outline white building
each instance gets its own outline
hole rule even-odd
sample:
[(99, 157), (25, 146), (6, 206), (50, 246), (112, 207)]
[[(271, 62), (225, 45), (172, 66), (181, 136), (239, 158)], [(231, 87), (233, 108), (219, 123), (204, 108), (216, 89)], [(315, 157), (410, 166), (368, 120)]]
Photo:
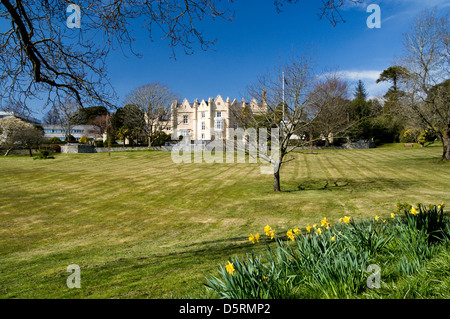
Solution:
[[(96, 138), (100, 136), (98, 127), (91, 125), (76, 125), (71, 127), (70, 131), (70, 135), (72, 135), (77, 141), (83, 136), (90, 138)], [(48, 139), (54, 137), (56, 137), (63, 141), (66, 139), (66, 129), (59, 125), (43, 125), (45, 136), (44, 134), (44, 139)]]
[(181, 103), (176, 102), (172, 104), (171, 109), (172, 112), (170, 122), (166, 127), (166, 133), (171, 134), (177, 137), (179, 136), (188, 137), (194, 142), (205, 141), (210, 141), (216, 139), (229, 139), (234, 137), (227, 136), (227, 128), (232, 128), (237, 129), (239, 126), (237, 118), (237, 114), (239, 114), (240, 109), (247, 107), (255, 114), (266, 112), (267, 108), (259, 104), (254, 99), (247, 103), (244, 98), (240, 103), (235, 98), (232, 102), (228, 97), (225, 101), (219, 94), (215, 99), (209, 98), (208, 101), (202, 100), (200, 103), (197, 98), (192, 104), (186, 99)]

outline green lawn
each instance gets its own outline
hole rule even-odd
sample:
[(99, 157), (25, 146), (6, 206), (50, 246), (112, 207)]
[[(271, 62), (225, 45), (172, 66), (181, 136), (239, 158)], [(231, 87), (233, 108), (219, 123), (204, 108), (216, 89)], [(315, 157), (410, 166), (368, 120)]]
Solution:
[[(108, 154), (62, 154), (51, 160), (37, 160), (24, 156), (0, 157), (0, 298), (209, 298), (204, 287), (204, 276), (214, 273), (218, 264), (225, 264), (230, 256), (247, 253), (256, 248), (248, 240), (249, 233), (263, 232), (263, 227), (268, 223), (280, 233), (295, 226), (302, 228), (326, 216), (331, 223), (343, 216), (389, 216), (399, 202), (434, 204), (450, 201), (450, 165), (439, 161), (442, 149), (439, 145), (426, 148), (384, 147), (367, 150), (330, 150), (296, 153), (297, 159), (285, 165), (281, 172), (283, 193), (272, 193), (272, 176), (260, 174), (259, 164), (173, 164), (169, 152), (121, 152)], [(81, 268), (81, 289), (68, 289), (66, 267), (77, 263)]]

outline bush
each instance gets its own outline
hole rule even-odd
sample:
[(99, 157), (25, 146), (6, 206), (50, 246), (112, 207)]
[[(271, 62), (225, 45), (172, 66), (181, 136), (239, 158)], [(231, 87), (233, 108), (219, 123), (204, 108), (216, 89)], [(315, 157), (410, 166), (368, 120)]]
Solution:
[(434, 129), (429, 129), (425, 129), (419, 136), (418, 135), (417, 142), (423, 146), (427, 146), (433, 143), (437, 139), (436, 128)]
[(63, 142), (57, 137), (52, 137), (44, 141), (45, 144), (61, 144), (65, 143)]
[(416, 143), (419, 135), (420, 134), (420, 130), (418, 129), (408, 129), (404, 131), (403, 131), (400, 136), (400, 142), (403, 143)]
[(82, 136), (79, 140), (78, 142), (81, 144), (88, 144), (90, 140), (87, 136)]
[(58, 144), (52, 144), (49, 149), (52, 152), (57, 153), (61, 153), (61, 146)]
[(153, 132), (151, 139), (152, 137), (152, 146), (164, 146), (167, 141), (168, 143), (171, 139), (171, 136), (162, 131), (158, 131), (154, 133)]
[(104, 145), (103, 141), (94, 141), (94, 145), (97, 147), (104, 147)]

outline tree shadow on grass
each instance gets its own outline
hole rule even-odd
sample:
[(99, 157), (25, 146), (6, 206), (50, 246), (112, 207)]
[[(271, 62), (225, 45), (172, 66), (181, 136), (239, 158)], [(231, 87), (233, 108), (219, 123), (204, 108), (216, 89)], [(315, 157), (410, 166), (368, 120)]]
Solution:
[(298, 181), (285, 183), (282, 188), (285, 193), (293, 193), (305, 191), (346, 191), (350, 192), (357, 191), (384, 190), (389, 190), (393, 188), (397, 189), (406, 190), (416, 183), (412, 183), (414, 182), (399, 179), (391, 178), (378, 177), (374, 178), (350, 179), (328, 179), (324, 178), (318, 179), (302, 179), (299, 183)]

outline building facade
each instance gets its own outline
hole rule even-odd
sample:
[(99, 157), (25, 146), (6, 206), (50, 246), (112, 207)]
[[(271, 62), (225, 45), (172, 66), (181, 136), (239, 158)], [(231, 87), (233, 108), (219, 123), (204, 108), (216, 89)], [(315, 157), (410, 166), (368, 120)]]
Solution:
[(232, 102), (228, 97), (225, 101), (219, 94), (215, 99), (209, 98), (207, 101), (203, 100), (200, 103), (197, 98), (192, 104), (186, 98), (182, 103), (174, 102), (171, 107), (171, 116), (170, 123), (165, 127), (166, 133), (170, 134), (177, 139), (181, 136), (195, 142), (211, 141), (217, 139), (230, 139), (235, 136), (227, 136), (227, 128), (239, 129), (239, 125), (238, 114), (240, 114), (240, 109), (247, 107), (254, 114), (261, 114), (266, 112), (267, 108), (260, 104), (254, 99), (247, 103), (244, 98), (239, 103), (235, 98)]
[[(85, 136), (92, 139), (100, 137), (100, 135), (98, 127), (91, 125), (75, 125), (70, 128), (70, 133), (75, 139), (77, 142), (81, 137)], [(49, 139), (53, 137), (56, 137), (63, 141), (65, 140), (67, 135), (68, 135), (66, 131), (67, 129), (60, 125), (43, 125), (44, 131), (44, 139)]]

